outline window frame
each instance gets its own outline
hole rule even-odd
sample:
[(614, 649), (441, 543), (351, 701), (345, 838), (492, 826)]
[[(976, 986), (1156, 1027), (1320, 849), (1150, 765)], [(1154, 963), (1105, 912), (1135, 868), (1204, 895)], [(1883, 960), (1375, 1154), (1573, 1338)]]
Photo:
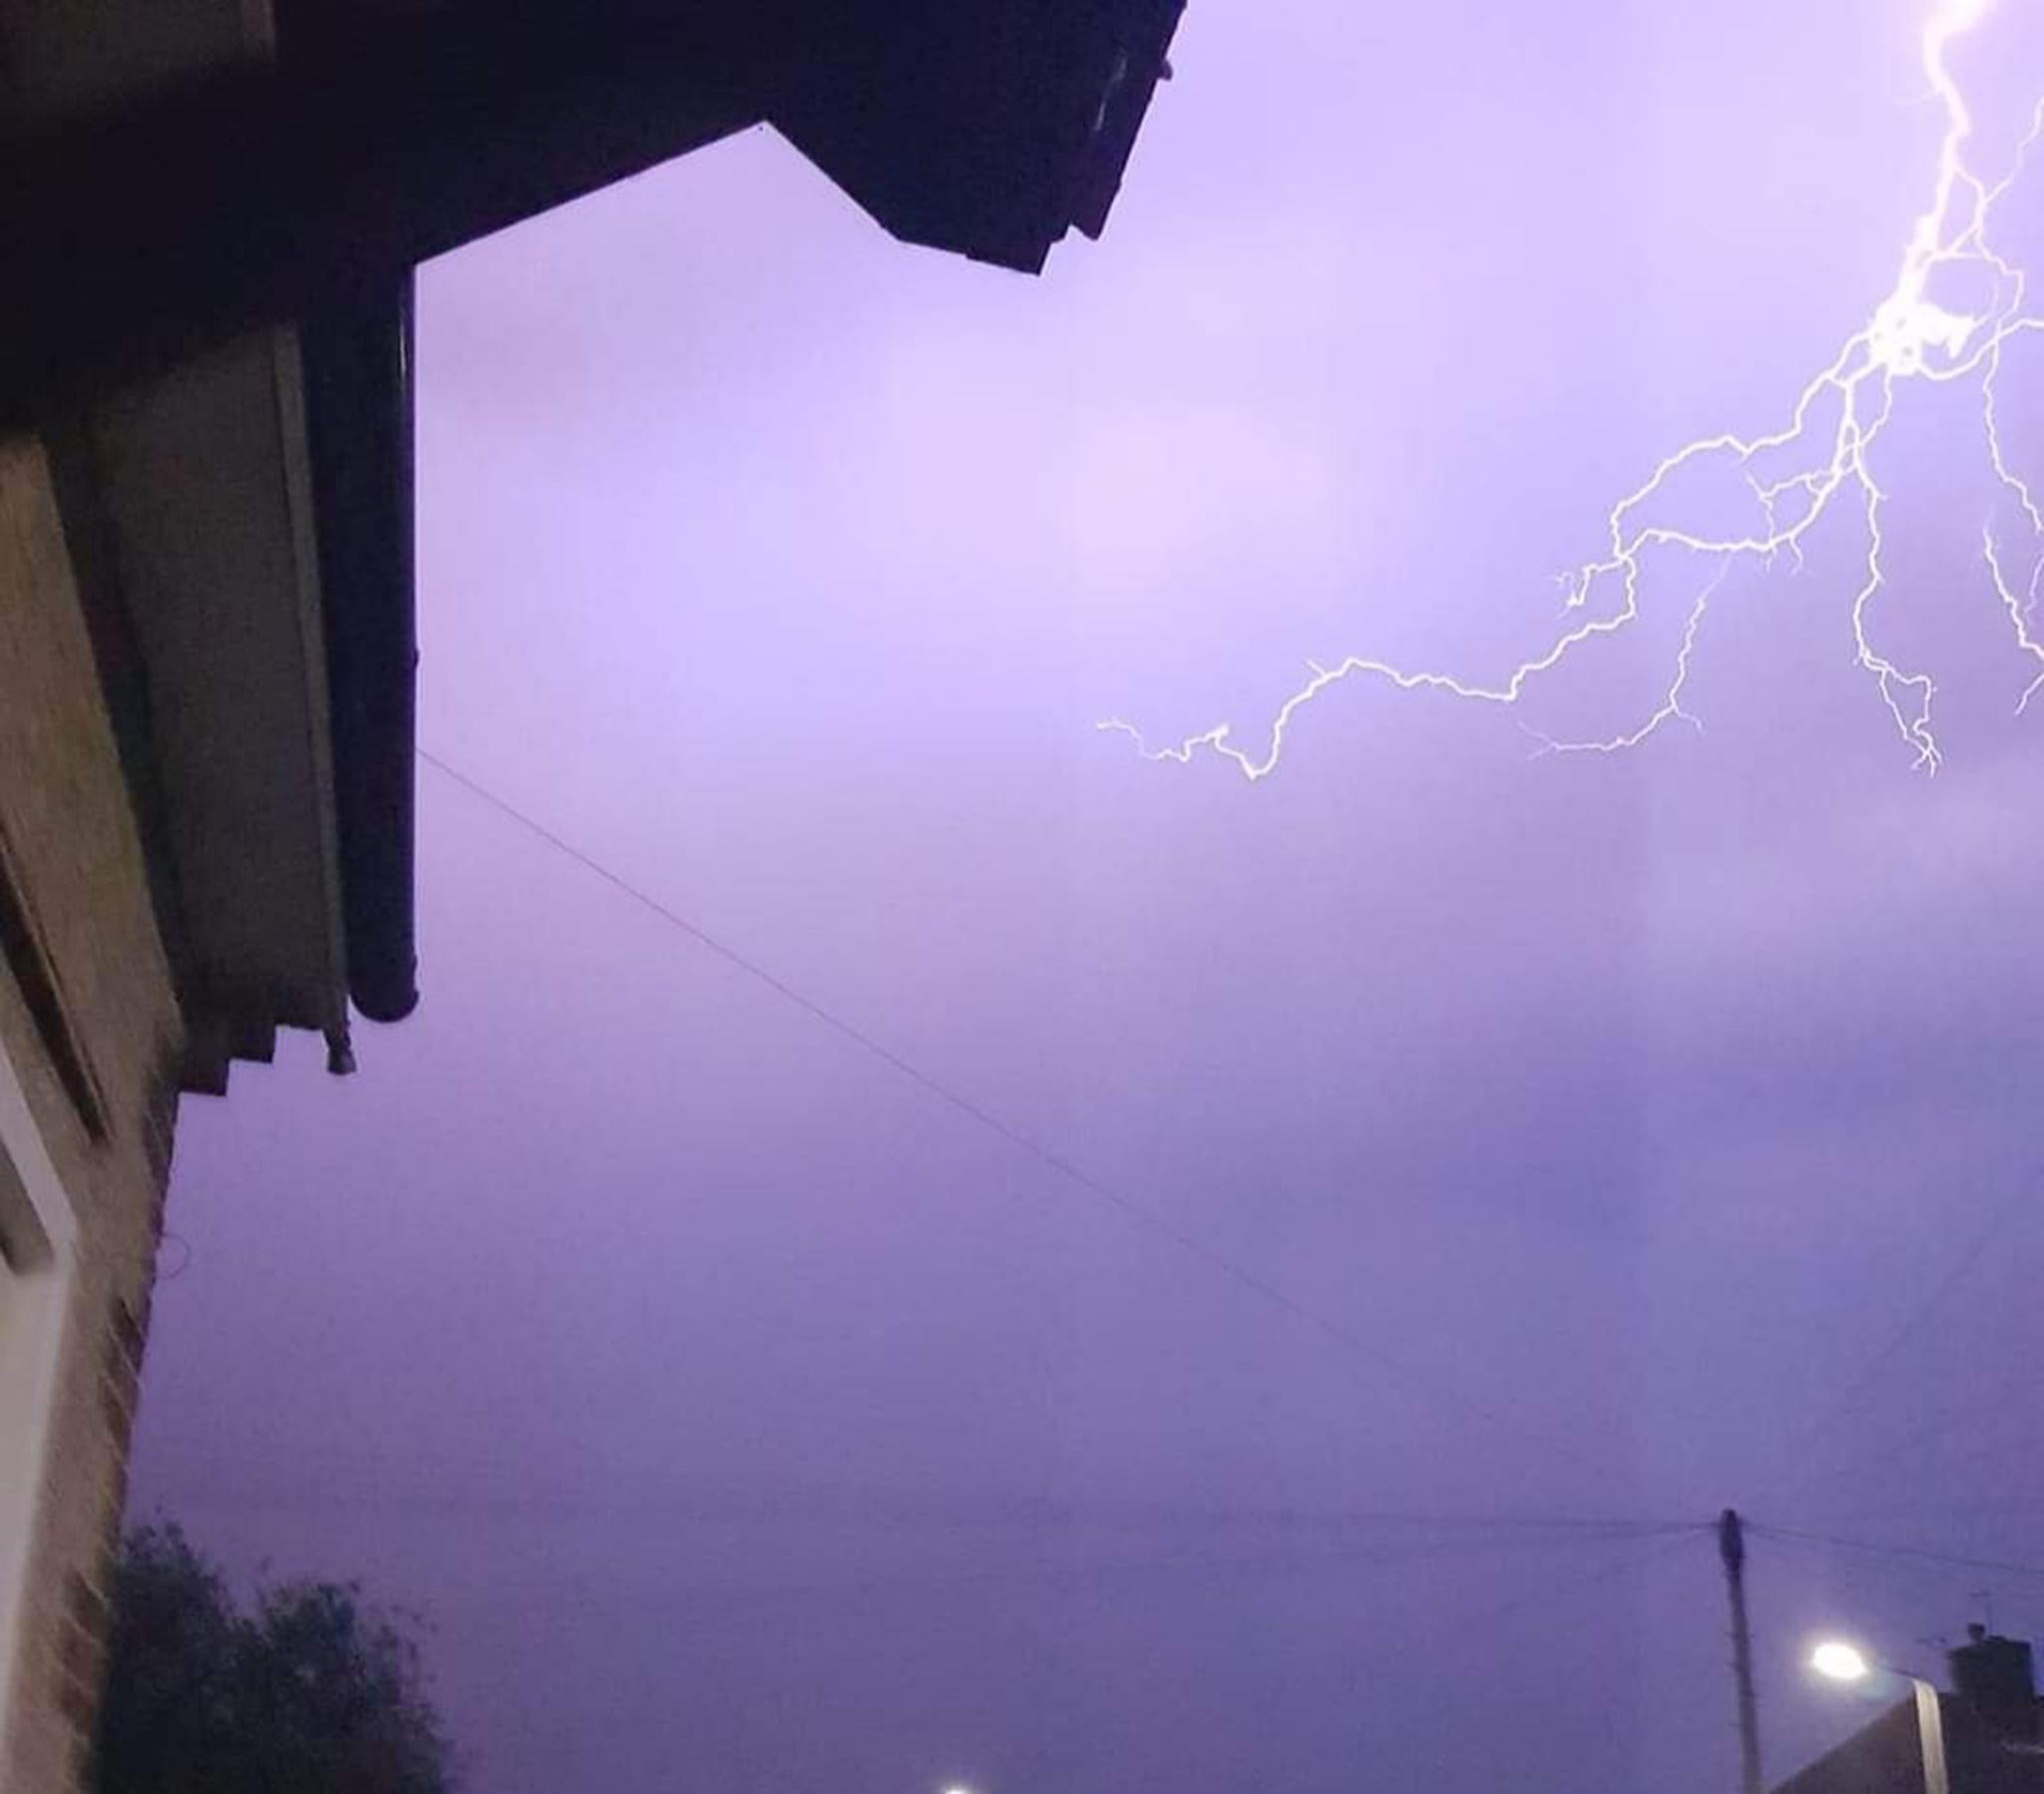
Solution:
[(0, 1279), (6, 1280), (4, 1319), (0, 1317), (0, 1769), (11, 1759), (11, 1721), (23, 1669), (22, 1640), (26, 1596), (58, 1393), (61, 1350), (73, 1293), (77, 1238), (75, 1217), (31, 1109), (22, 1075), (4, 1042), (0, 1042), (0, 1174), (8, 1204), (8, 1251), (0, 1266)]
[(109, 1135), (108, 1108), (100, 1083), (72, 1023), (63, 986), (50, 955), (4, 822), (0, 822), (0, 957), (16, 983), (42, 1047), (86, 1132), (98, 1144)]

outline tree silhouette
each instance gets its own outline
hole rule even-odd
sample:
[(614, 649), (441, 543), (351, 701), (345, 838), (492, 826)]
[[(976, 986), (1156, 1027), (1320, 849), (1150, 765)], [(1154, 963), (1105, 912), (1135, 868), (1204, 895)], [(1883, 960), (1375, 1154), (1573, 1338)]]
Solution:
[(426, 1689), (419, 1653), (404, 1616), (366, 1604), (357, 1585), (306, 1579), (262, 1589), (248, 1612), (237, 1605), (219, 1570), (193, 1548), (177, 1526), (138, 1529), (126, 1538), (113, 1588), (106, 1685), (100, 1713), (93, 1782), (97, 1794), (446, 1794), (454, 1785), (450, 1750)]

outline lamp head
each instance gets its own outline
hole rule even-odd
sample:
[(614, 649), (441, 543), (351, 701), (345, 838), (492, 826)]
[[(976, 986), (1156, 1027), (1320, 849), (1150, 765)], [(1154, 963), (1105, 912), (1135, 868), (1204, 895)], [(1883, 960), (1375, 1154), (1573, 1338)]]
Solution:
[(1841, 1640), (1825, 1640), (1815, 1645), (1809, 1657), (1810, 1666), (1826, 1678), (1841, 1682), (1855, 1682), (1865, 1679), (1870, 1672), (1871, 1666), (1866, 1656), (1858, 1647)]

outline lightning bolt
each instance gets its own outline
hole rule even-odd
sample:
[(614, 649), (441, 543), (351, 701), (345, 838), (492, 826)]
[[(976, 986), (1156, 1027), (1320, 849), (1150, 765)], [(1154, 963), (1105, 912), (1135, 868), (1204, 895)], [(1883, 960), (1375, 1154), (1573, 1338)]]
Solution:
[[(1331, 665), (1308, 662), (1308, 679), (1281, 703), (1260, 750), (1239, 746), (1228, 722), (1168, 745), (1152, 745), (1135, 725), (1117, 716), (1096, 726), (1131, 736), (1146, 759), (1189, 763), (1202, 752), (1218, 755), (1254, 783), (1278, 770), (1294, 720), (1326, 690), (1354, 678), (1486, 704), (1515, 706), (1530, 686), (1586, 645), (1619, 634), (1640, 620), (1648, 558), (1669, 551), (1710, 568), (1690, 604), (1675, 661), (1658, 702), (1635, 725), (1601, 738), (1561, 739), (1532, 730), (1544, 751), (1612, 753), (1637, 746), (1671, 722), (1703, 723), (1685, 703), (1693, 657), (1715, 595), (1736, 566), (1789, 556), (1799, 568), (1806, 537), (1834, 508), (1856, 509), (1862, 518), (1865, 560), (1849, 613), (1855, 665), (1866, 673), (1917, 768), (1935, 773), (1942, 755), (1931, 721), (1937, 686), (1929, 672), (1903, 670), (1877, 647), (1870, 620), (1885, 584), (1883, 514), (1887, 500), (1870, 460), (1907, 385), (1973, 383), (1978, 392), (1988, 461), (2021, 526), (2027, 571), (2014, 567), (1991, 522), (1983, 529), (1983, 567), (2019, 650), (2039, 668), (2016, 706), (2019, 714), (2044, 684), (2044, 645), (2034, 628), (2044, 569), (2044, 508), (2004, 451), (1998, 390), (2005, 349), (2021, 335), (2044, 329), (2044, 317), (2029, 308), (2027, 271), (1996, 248), (1990, 233), (1996, 207), (2020, 176), (2044, 128), (2043, 99), (2001, 179), (1990, 183), (1968, 161), (1975, 120), (1947, 59), (1950, 46), (1986, 18), (1993, 0), (1944, 0), (1922, 30), (1921, 65), (1944, 119), (1932, 198), (1910, 232), (1895, 281), (1865, 323), (1803, 387), (1787, 422), (1773, 433), (1751, 437), (1729, 432), (1694, 440), (1663, 459), (1647, 480), (1609, 509), (1604, 552), (1562, 577), (1565, 625), (1544, 651), (1490, 683), (1353, 655)], [(1747, 523), (1724, 535), (1661, 520), (1655, 508), (1680, 474), (1711, 465), (1737, 472), (1752, 504)], [(1930, 297), (1933, 282), (1959, 270), (1986, 277), (1993, 299), (1978, 315), (1954, 312)]]

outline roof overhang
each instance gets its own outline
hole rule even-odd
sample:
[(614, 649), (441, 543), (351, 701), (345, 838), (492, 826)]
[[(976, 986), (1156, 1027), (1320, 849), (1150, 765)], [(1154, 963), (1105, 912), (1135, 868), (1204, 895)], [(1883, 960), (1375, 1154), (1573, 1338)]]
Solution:
[[(140, 380), (101, 389), (41, 420), (70, 552), (144, 845), (154, 904), (187, 1026), (187, 1085), (219, 1091), (232, 1058), (268, 1058), (279, 1025), (319, 1030), (344, 1064), (347, 1033), (346, 960), (319, 539), (303, 354), (297, 328), (285, 321), (240, 330)], [(87, 9), (30, 8), (0, 30), (10, 67), (9, 118), (18, 126), (100, 115), (134, 95), (223, 68), (261, 67), (272, 50), (271, 18), (261, 0), (97, 0)]]
[(278, 1025), (319, 1030), (343, 1057), (348, 1023), (331, 729), (301, 353), (292, 329), (256, 331), (84, 413), (47, 436), (75, 564), (152, 869), (159, 920), (186, 1017), (191, 1088), (221, 1090), (231, 1058), (268, 1059)]
[(1032, 271), (1071, 227), (1100, 232), (1167, 54), (1184, 0), (281, 0), (276, 20), (264, 0), (96, 0), (0, 27), (14, 87), (0, 172), (0, 232), (15, 260), (0, 288), (0, 425), (45, 428), (193, 1037), (192, 1083), (219, 1089), (232, 1056), (266, 1057), (276, 1025), (321, 1029), (346, 1067), (348, 998), (372, 1020), (402, 1017), (415, 1003), (412, 936), (413, 673), (410, 280), (416, 261), (767, 118), (897, 237)]
[(808, 5), (801, 52), (778, 63), (766, 82), (769, 120), (894, 236), (1023, 271), (1036, 272), (1071, 227), (1100, 235), (1155, 87), (1169, 73), (1168, 54), (1184, 0), (889, 0), (880, 6)]

